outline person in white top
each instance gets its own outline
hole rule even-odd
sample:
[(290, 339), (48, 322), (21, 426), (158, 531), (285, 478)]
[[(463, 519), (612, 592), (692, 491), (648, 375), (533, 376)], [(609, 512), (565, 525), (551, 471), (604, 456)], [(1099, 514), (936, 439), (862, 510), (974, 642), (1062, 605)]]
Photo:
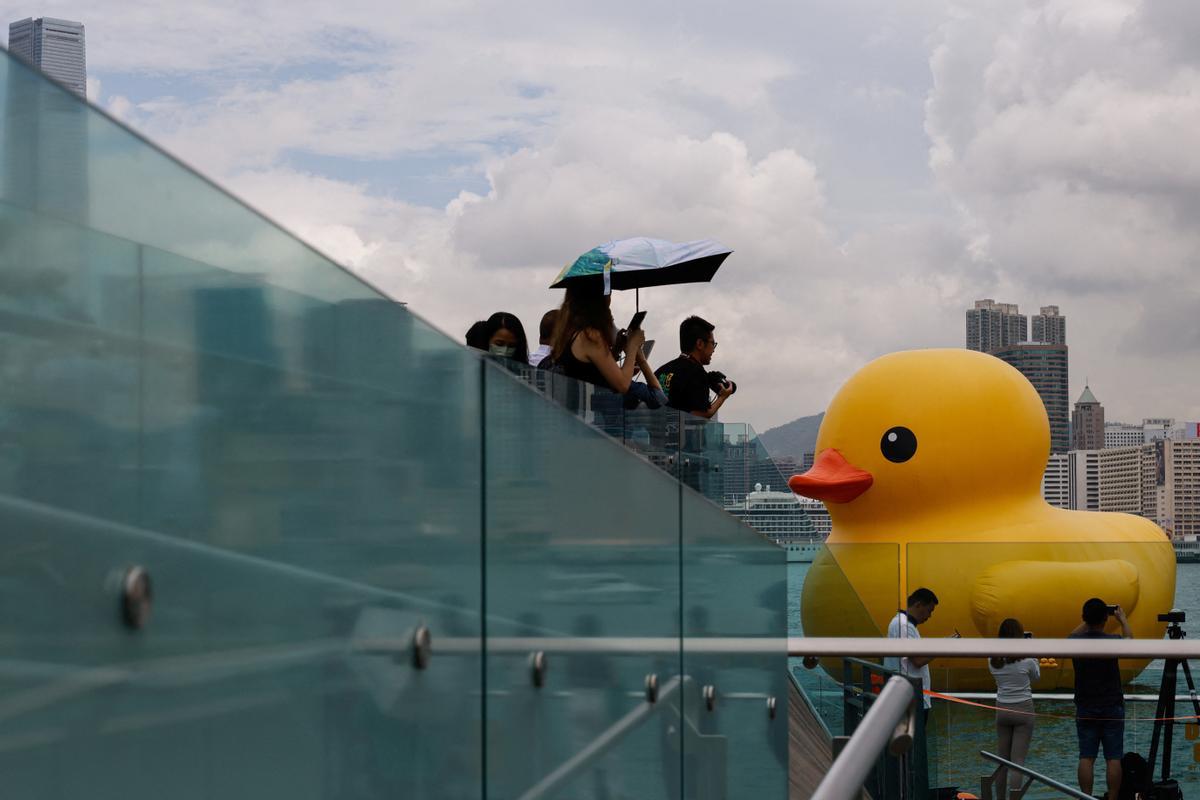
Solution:
[[(917, 589), (908, 597), (906, 608), (898, 612), (888, 625), (887, 638), (910, 639), (920, 639), (917, 627), (927, 621), (931, 616), (938, 603), (936, 595), (929, 589), (923, 587)], [(884, 667), (912, 677), (920, 678), (923, 690), (927, 692), (931, 688), (930, 673), (928, 665), (931, 659), (920, 657), (905, 657), (901, 658), (884, 658)], [(923, 707), (927, 712), (931, 705), (929, 694), (923, 694)]]
[(530, 351), (528, 356), (529, 364), (534, 367), (538, 367), (543, 360), (550, 355), (552, 349), (550, 344), (558, 315), (558, 309), (552, 309), (544, 313), (539, 326), (539, 344), (537, 348)]
[[(1031, 684), (1040, 678), (1039, 660), (1032, 658), (994, 658), (989, 660), (989, 668), (997, 684), (996, 703), (997, 707), (996, 724), (998, 739), (998, 755), (1017, 764), (1024, 764), (1032, 736), (1035, 718), (1033, 708)], [(996, 800), (1005, 800), (1019, 792), (1024, 777), (1015, 771), (1005, 776), (1007, 770), (999, 768), (994, 784)], [(1024, 636), (1023, 626), (1017, 619), (1007, 618), (1000, 624), (998, 638), (1020, 638)]]

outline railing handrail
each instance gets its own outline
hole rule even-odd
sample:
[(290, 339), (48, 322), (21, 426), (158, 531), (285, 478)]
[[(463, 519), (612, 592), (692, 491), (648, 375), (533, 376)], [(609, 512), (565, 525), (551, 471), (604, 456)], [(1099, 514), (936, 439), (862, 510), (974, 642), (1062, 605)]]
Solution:
[(1011, 770), (1017, 771), (1057, 791), (1079, 800), (1093, 800), (1092, 797), (1067, 785), (1039, 773), (1022, 764), (1018, 764), (986, 751), (981, 750), (980, 755)]
[(855, 732), (837, 757), (812, 796), (812, 800), (848, 800), (860, 795), (864, 784), (879, 755), (889, 743), (898, 725), (911, 708), (914, 695), (913, 684), (905, 677), (893, 676), (887, 682), (861, 721)]
[[(725, 637), (693, 636), (633, 637), (489, 637), (485, 639), (489, 654), (518, 654), (538, 651), (563, 654), (644, 655), (671, 655), (682, 651), (686, 654), (779, 656), (785, 654), (795, 657), (893, 657), (916, 656), (936, 658), (1037, 657), (1042, 658), (1122, 658), (1127, 659), (1200, 658), (1200, 639), (1008, 639), (986, 638), (936, 639), (891, 639), (875, 637)], [(439, 637), (433, 630), (433, 653), (478, 653), (481, 637)], [(352, 646), (358, 651), (386, 653), (409, 647), (411, 641), (403, 635), (395, 638), (357, 639)]]

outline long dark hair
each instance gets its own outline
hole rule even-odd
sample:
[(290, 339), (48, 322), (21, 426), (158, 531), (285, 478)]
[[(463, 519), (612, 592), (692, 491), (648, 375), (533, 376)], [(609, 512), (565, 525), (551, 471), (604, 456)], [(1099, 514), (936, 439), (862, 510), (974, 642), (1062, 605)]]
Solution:
[[(998, 632), (998, 638), (1008, 639), (1011, 638), (1022, 638), (1024, 634), (1024, 630), (1020, 621), (1014, 618), (1007, 618), (1000, 624)], [(1023, 659), (1012, 657), (1001, 658), (999, 657), (994, 657), (990, 659), (991, 667), (998, 669), (1007, 664), (1014, 663)]]
[(482, 349), (487, 350), (491, 340), (497, 331), (506, 329), (513, 333), (517, 339), (516, 349), (511, 359), (524, 363), (528, 363), (528, 347), (527, 338), (522, 324), (516, 316), (507, 312), (496, 312), (485, 321), (483, 343)]
[(597, 330), (611, 344), (614, 326), (608, 297), (600, 293), (596, 286), (589, 289), (577, 288), (573, 285), (566, 288), (564, 298), (557, 317), (551, 342), (551, 357), (553, 361), (559, 362), (578, 333), (589, 328)]

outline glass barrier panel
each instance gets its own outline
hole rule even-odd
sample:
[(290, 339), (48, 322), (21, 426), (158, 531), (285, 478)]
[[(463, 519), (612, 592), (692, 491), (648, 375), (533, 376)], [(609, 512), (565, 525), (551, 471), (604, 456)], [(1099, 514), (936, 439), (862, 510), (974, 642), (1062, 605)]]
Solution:
[[(578, 422), (570, 413), (547, 403), (530, 388), (489, 363), (485, 401), (486, 460), (487, 768), (488, 796), (511, 798), (536, 790), (538, 796), (572, 798), (679, 797), (680, 774), (679, 709), (681, 702), (679, 555), (679, 486), (675, 479), (628, 453), (620, 442)], [(502, 651), (501, 641), (515, 637), (540, 639), (548, 663), (543, 686), (535, 686), (530, 673), (532, 650)], [(667, 638), (670, 647), (628, 655), (611, 652), (611, 646), (647, 637)], [(646, 702), (646, 676), (655, 674), (660, 694), (655, 704)], [(593, 643), (593, 652), (562, 651), (555, 648), (571, 641)]]
[(725, 424), (706, 420), (684, 412), (680, 417), (680, 480), (687, 486), (698, 492), (720, 507), (724, 505), (724, 476), (722, 472), (725, 458)]
[[(1089, 541), (961, 542), (920, 542), (906, 546), (906, 592), (923, 585), (935, 591), (940, 601), (931, 619), (922, 626), (922, 636), (998, 636), (1001, 623), (1012, 617), (1032, 637), (1058, 638), (1067, 636), (1081, 624), (1083, 602), (1094, 596), (1126, 610), (1134, 638), (1162, 638), (1169, 625), (1156, 617), (1172, 608), (1200, 611), (1187, 571), (1195, 565), (1175, 563), (1175, 554), (1168, 540), (1100, 541), (1103, 530)], [(955, 699), (935, 701), (930, 726), (931, 750), (935, 752), (938, 786), (979, 787), (979, 776), (992, 772), (977, 751), (998, 748), (996, 684), (986, 659), (940, 660), (931, 665), (932, 689), (953, 695)], [(1077, 785), (1078, 744), (1075, 725), (1074, 672), (1072, 659), (1041, 659), (1038, 679), (1032, 682), (1035, 726), (1027, 763), (1038, 771), (1070, 785)], [(1120, 661), (1125, 707), (1123, 751), (1149, 755), (1156, 703), (1162, 688), (1163, 662)], [(1176, 727), (1172, 749), (1172, 776), (1185, 787), (1200, 788), (1195, 733), (1181, 722)], [(1176, 716), (1195, 714), (1186, 698), (1188, 689), (1181, 671), (1176, 680)], [(1103, 755), (1096, 770), (1095, 793), (1103, 792)], [(1120, 625), (1110, 616), (1103, 630), (1118, 636)], [(1114, 516), (1114, 522), (1142, 526), (1136, 519)]]
[(680, 474), (680, 433), (683, 413), (670, 408), (652, 409), (640, 408), (624, 411), (624, 422), (623, 441), (626, 448), (641, 456), (669, 475), (676, 477)]
[[(368, 796), (444, 797), (477, 794), (481, 779), (481, 507), (480, 364), (476, 358), (168, 157), (28, 69), (0, 53), (0, 336), (5, 374), (0, 396), (0, 512), (8, 552), (3, 633), (10, 645), (4, 680), (6, 733), (0, 756), (13, 796), (329, 797)], [(458, 643), (418, 671), (410, 643), (422, 624), (437, 641)], [(154, 597), (148, 622), (135, 631), (145, 592), (134, 566), (149, 574)]]
[(724, 448), (722, 472), (724, 479), (724, 489), (723, 506), (728, 507), (744, 503), (749, 495), (758, 492), (772, 492), (791, 495), (786, 476), (782, 473), (753, 428), (746, 423), (723, 423)]
[[(889, 625), (899, 606), (899, 547), (891, 544), (845, 544), (833, 543), (820, 546), (810, 562), (788, 559), (788, 632), (790, 636), (847, 637), (886, 637)], [(826, 727), (837, 735), (843, 733), (841, 682), (843, 674), (842, 658), (824, 658), (807, 668), (802, 658), (791, 658), (788, 663), (797, 680), (821, 715)]]
[[(788, 748), (786, 648), (783, 641), (787, 626), (787, 581), (784, 551), (692, 490), (684, 488), (682, 502), (684, 671), (689, 680), (684, 688), (684, 797), (702, 796), (701, 786), (719, 796), (786, 797)], [(779, 643), (777, 652), (759, 655), (704, 652), (707, 637), (763, 637)]]
[[(379, 296), (370, 287), (255, 211), (228, 196), (204, 178), (18, 60), (0, 50), (0, 105), (4, 114), (0, 131), (0, 200), (59, 221), (173, 253), (327, 301)], [(42, 259), (50, 272), (61, 272), (55, 260)]]

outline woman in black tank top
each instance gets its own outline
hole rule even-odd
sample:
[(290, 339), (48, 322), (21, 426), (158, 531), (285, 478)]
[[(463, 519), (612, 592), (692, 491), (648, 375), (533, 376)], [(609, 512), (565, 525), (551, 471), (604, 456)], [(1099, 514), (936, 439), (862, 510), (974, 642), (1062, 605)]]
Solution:
[(610, 308), (611, 297), (599, 293), (598, 288), (584, 289), (568, 286), (555, 327), (550, 358), (569, 377), (608, 388), (620, 394), (628, 393), (632, 384), (635, 368), (640, 367), (650, 388), (661, 392), (661, 388), (642, 352), (645, 335), (640, 329), (630, 332), (624, 350), (628, 353), (635, 353), (635, 357), (626, 357), (623, 365), (618, 365), (612, 351), (614, 324)]

